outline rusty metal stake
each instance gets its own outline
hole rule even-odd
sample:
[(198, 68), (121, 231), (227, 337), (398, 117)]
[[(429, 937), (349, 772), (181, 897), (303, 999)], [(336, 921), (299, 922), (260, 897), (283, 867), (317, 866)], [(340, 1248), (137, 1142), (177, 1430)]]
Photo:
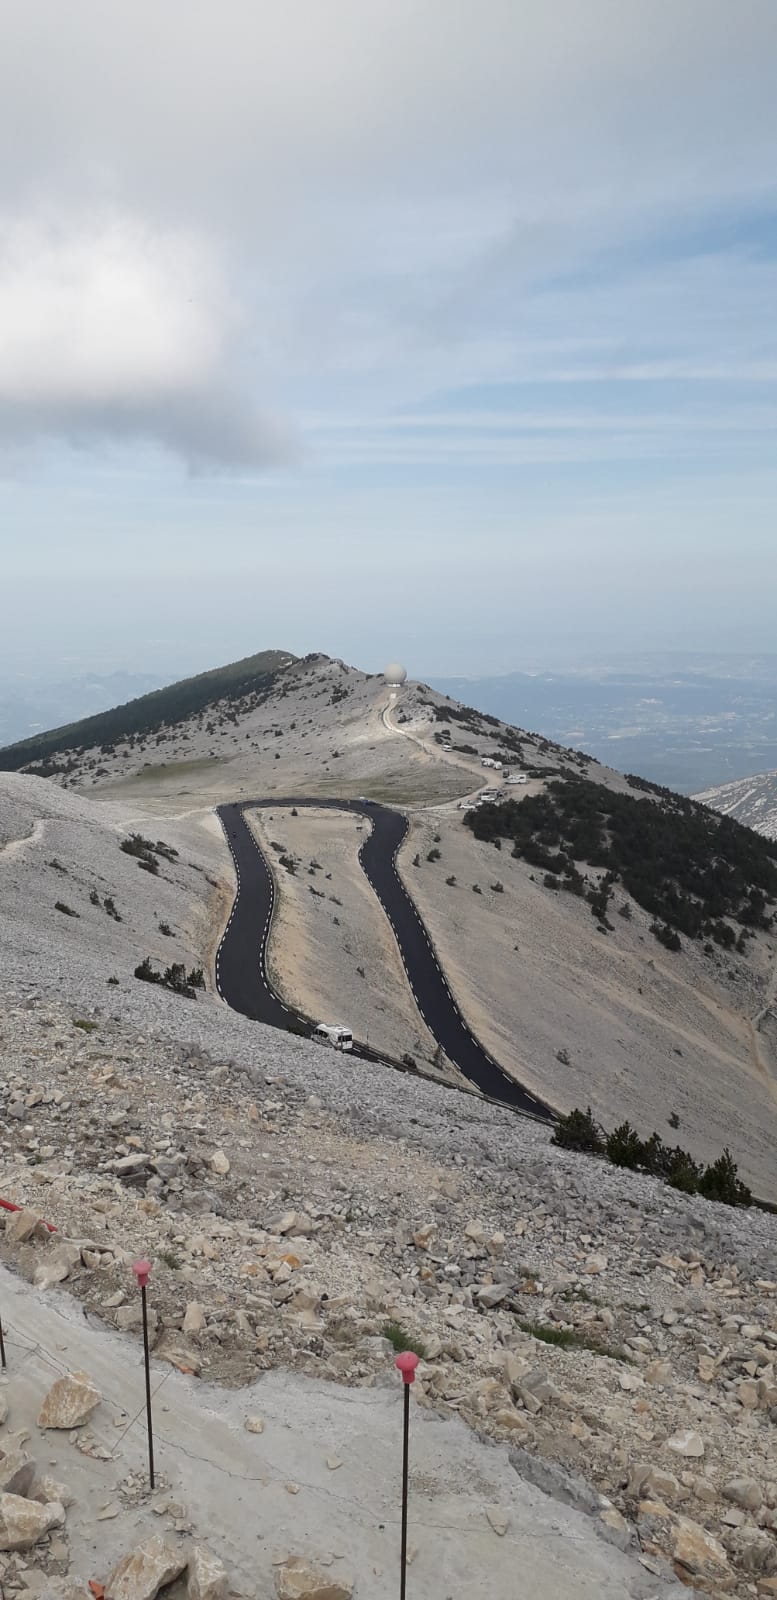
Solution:
[(405, 1600), (406, 1593), (407, 1542), (408, 1483), (409, 1479), (409, 1432), (410, 1386), (414, 1381), (419, 1358), (414, 1352), (403, 1352), (397, 1358), (395, 1364), (403, 1378), (403, 1453), (402, 1486), (401, 1555), (400, 1600)]
[(144, 1353), (147, 1420), (150, 1488), (155, 1489), (155, 1483), (151, 1391), (147, 1309), (147, 1291), (146, 1287), (152, 1265), (146, 1260), (138, 1260), (133, 1265), (133, 1270), (141, 1290), (142, 1318)]

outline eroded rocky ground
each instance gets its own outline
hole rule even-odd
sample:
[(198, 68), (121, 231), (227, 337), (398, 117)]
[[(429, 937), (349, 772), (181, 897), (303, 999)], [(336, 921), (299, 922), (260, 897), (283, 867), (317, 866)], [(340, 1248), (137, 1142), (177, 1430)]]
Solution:
[(2, 1154), (0, 1195), (27, 1211), (7, 1214), (1, 1257), (56, 1296), (58, 1281), (108, 1324), (139, 1332), (139, 1306), (130, 1268), (138, 1254), (153, 1260), (151, 1305), (156, 1352), (180, 1367), (229, 1386), (245, 1385), (272, 1366), (361, 1387), (381, 1383), (394, 1358), (387, 1331), (424, 1349), (417, 1392), (424, 1406), (458, 1414), (483, 1435), (515, 1447), (518, 1471), (581, 1501), (615, 1542), (705, 1593), (777, 1594), (777, 1218), (757, 1211), (735, 1212), (553, 1148), (548, 1131), (468, 1096), (348, 1061), (233, 1019), (234, 1055), (205, 1044), (181, 1042), (195, 1007), (170, 999), (168, 1026), (147, 1028), (18, 989), (2, 1005)]

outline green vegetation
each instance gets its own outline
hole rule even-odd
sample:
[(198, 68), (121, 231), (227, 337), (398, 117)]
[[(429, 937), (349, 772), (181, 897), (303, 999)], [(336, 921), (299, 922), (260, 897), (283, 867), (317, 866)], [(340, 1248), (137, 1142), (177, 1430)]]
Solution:
[(182, 1259), (171, 1250), (163, 1249), (158, 1252), (158, 1258), (162, 1261), (172, 1270), (177, 1270), (181, 1268), (182, 1264)]
[(55, 904), (55, 909), (66, 916), (74, 918), (78, 918), (80, 914), (65, 903), (58, 900)]
[(51, 758), (63, 752), (80, 751), (99, 746), (104, 754), (110, 754), (117, 743), (153, 735), (223, 701), (232, 702), (252, 696), (257, 704), (269, 693), (283, 665), (291, 659), (286, 652), (267, 651), (178, 682), (168, 687), (140, 697), (116, 708), (29, 738), (0, 750), (0, 770), (16, 770), (34, 763), (44, 776), (61, 769)]
[[(544, 870), (546, 887), (564, 889), (586, 899), (600, 926), (611, 932), (607, 911), (614, 884), (619, 882), (654, 919), (650, 930), (669, 950), (681, 949), (680, 933), (691, 939), (706, 937), (727, 948), (738, 939), (727, 918), (740, 925), (739, 947), (753, 929), (772, 929), (777, 891), (777, 844), (685, 797), (650, 788), (651, 800), (616, 793), (576, 775), (551, 781), (544, 793), (501, 803), (486, 803), (463, 818), (478, 839), (499, 843), (512, 840), (513, 854)], [(592, 881), (579, 870), (579, 862), (604, 873)]]
[[(134, 832), (127, 840), (122, 841), (120, 847), (123, 852), (137, 858), (139, 866), (153, 875), (158, 875), (159, 865), (157, 857), (161, 855), (166, 861), (173, 862), (177, 857), (179, 851), (161, 841), (153, 842)], [(108, 913), (115, 916), (115, 910)], [(108, 909), (108, 901), (105, 908)]]
[(426, 1348), (422, 1340), (412, 1338), (399, 1322), (390, 1319), (382, 1327), (382, 1334), (392, 1345), (398, 1354), (409, 1351), (413, 1352), (421, 1359), (426, 1359)]
[(610, 1162), (625, 1169), (643, 1172), (655, 1176), (683, 1193), (698, 1193), (709, 1199), (733, 1206), (749, 1206), (752, 1202), (751, 1190), (738, 1178), (738, 1169), (728, 1149), (712, 1164), (702, 1168), (682, 1147), (667, 1147), (655, 1131), (644, 1142), (627, 1120), (607, 1136), (597, 1123), (589, 1106), (584, 1113), (578, 1107), (558, 1121), (552, 1142), (561, 1147), (607, 1158)]
[(183, 997), (196, 999), (196, 990), (205, 988), (204, 975), (202, 968), (194, 969), (188, 974), (183, 963), (173, 963), (162, 973), (155, 971), (148, 956), (135, 968), (134, 975), (138, 980), (162, 986)]
[(553, 1143), (564, 1148), (597, 1155), (604, 1153), (604, 1138), (589, 1106), (585, 1112), (576, 1109), (560, 1119), (553, 1136)]
[(544, 1324), (528, 1321), (518, 1321), (522, 1331), (543, 1342), (564, 1349), (585, 1349), (609, 1359), (631, 1364), (631, 1359), (621, 1347), (604, 1345), (591, 1336), (575, 1329), (562, 1327), (554, 1324)]
[(91, 1033), (97, 1030), (100, 1025), (96, 1022), (85, 1019), (78, 1018), (73, 1020), (73, 1026), (87, 1033)]

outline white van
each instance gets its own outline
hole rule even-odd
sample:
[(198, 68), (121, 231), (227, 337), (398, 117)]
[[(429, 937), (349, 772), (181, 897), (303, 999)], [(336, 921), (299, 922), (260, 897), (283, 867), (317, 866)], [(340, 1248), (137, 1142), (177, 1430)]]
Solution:
[(352, 1030), (342, 1025), (328, 1025), (322, 1022), (318, 1024), (312, 1037), (319, 1042), (342, 1051), (352, 1051), (353, 1041)]
[(510, 785), (525, 785), (527, 782), (527, 775), (523, 772), (519, 772), (511, 775), (506, 779), (506, 783)]

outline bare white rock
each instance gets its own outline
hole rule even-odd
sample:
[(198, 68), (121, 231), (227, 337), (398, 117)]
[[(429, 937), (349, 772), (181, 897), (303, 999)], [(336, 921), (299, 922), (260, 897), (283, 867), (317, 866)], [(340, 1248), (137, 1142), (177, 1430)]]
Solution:
[(34, 1460), (20, 1447), (7, 1450), (0, 1461), (0, 1491), (10, 1495), (27, 1496), (33, 1482), (36, 1470)]
[(722, 1491), (723, 1497), (742, 1509), (754, 1512), (758, 1511), (763, 1501), (763, 1495), (759, 1484), (755, 1479), (747, 1477), (737, 1477), (726, 1483)]
[(349, 1578), (333, 1578), (318, 1571), (305, 1557), (291, 1555), (276, 1573), (275, 1578), (278, 1600), (352, 1600), (354, 1584)]
[(62, 1241), (46, 1253), (42, 1260), (37, 1263), (33, 1275), (33, 1284), (45, 1290), (67, 1279), (74, 1266), (79, 1265), (81, 1260), (80, 1246), (67, 1241)]
[(61, 1504), (55, 1502), (43, 1505), (11, 1493), (0, 1493), (0, 1551), (16, 1551), (30, 1549), (53, 1528), (64, 1525), (65, 1511)]
[(43, 1223), (39, 1212), (28, 1207), (8, 1215), (5, 1226), (5, 1237), (7, 1242), (16, 1244), (28, 1242), (34, 1237), (45, 1237), (47, 1232)]
[(675, 1453), (684, 1457), (699, 1458), (703, 1457), (705, 1452), (705, 1444), (700, 1434), (693, 1430), (687, 1429), (678, 1431), (666, 1440), (666, 1447)]
[(187, 1576), (187, 1594), (190, 1600), (224, 1600), (228, 1589), (227, 1573), (221, 1561), (204, 1545), (195, 1545), (190, 1552)]
[(38, 1424), (41, 1428), (68, 1429), (81, 1426), (98, 1406), (102, 1396), (86, 1372), (79, 1371), (61, 1378), (56, 1381), (44, 1400), (38, 1419)]
[(205, 1327), (206, 1318), (202, 1305), (196, 1301), (187, 1302), (182, 1328), (185, 1334), (195, 1334), (201, 1332)]
[(176, 1579), (187, 1567), (187, 1557), (184, 1551), (166, 1544), (160, 1536), (153, 1536), (119, 1562), (105, 1584), (105, 1600), (154, 1600), (160, 1588)]

